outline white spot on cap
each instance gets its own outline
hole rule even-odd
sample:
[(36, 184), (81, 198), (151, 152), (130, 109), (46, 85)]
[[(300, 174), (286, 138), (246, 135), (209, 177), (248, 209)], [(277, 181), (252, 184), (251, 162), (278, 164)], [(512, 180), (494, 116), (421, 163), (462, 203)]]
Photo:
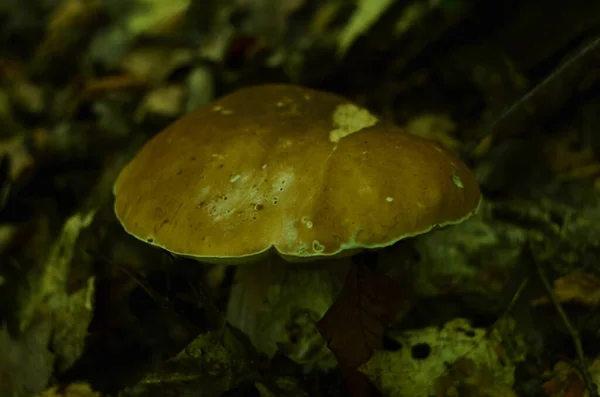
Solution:
[(198, 198), (204, 198), (209, 194), (211, 190), (211, 186), (205, 186), (201, 188), (198, 195)]
[(392, 202), (393, 201), (393, 197), (388, 196), (387, 198), (386, 196), (386, 201), (388, 202)]
[(312, 245), (312, 247), (313, 251), (317, 252), (321, 252), (323, 251), (325, 247), (317, 240), (313, 240)]
[(336, 143), (343, 138), (362, 129), (370, 127), (374, 125), (378, 122), (378, 119), (368, 111), (353, 104), (347, 103), (349, 104), (338, 105), (332, 114), (333, 124), (335, 129), (330, 132), (329, 137), (329, 141)]
[(313, 223), (306, 217), (302, 217), (301, 220), (302, 223), (305, 224), (306, 227), (310, 229), (313, 227)]
[(250, 203), (258, 203), (263, 202), (264, 198), (263, 178), (255, 174), (255, 172), (245, 172), (228, 179), (235, 181), (235, 185), (220, 191), (216, 191), (213, 187), (210, 197), (197, 197), (203, 202), (200, 206), (209, 217), (215, 222), (219, 222), (228, 217), (241, 211), (247, 214), (248, 209), (252, 208)]
[(298, 234), (298, 230), (296, 228), (296, 221), (290, 220), (288, 219), (285, 223), (283, 229), (283, 236), (287, 246), (292, 247), (297, 245)]
[(462, 181), (458, 175), (454, 174), (452, 176), (452, 182), (458, 187), (462, 189), (464, 186)]
[(230, 182), (233, 183), (240, 179), (241, 175), (237, 174), (239, 175), (234, 175), (230, 177)]
[(233, 113), (233, 111), (231, 110), (226, 109), (219, 105), (215, 106), (214, 106), (212, 110), (215, 112), (217, 112), (223, 115), (229, 115)]

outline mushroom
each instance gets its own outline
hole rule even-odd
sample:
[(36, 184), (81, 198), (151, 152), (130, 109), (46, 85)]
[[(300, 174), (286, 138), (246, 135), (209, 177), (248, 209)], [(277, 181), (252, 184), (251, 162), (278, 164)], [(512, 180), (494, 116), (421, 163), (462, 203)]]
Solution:
[[(338, 95), (286, 84), (267, 84), (241, 89), (187, 114), (151, 139), (122, 171), (114, 185), (116, 215), (127, 232), (148, 243), (176, 254), (211, 264), (239, 265), (238, 283), (234, 284), (228, 317), (231, 323), (241, 328), (261, 350), (273, 353), (277, 332), (264, 329), (259, 321), (250, 326), (244, 317), (253, 317), (250, 297), (259, 294), (270, 281), (283, 282), (290, 279), (282, 269), (288, 268), (307, 285), (336, 292), (334, 284), (320, 286), (307, 272), (323, 272), (343, 268), (349, 260), (344, 258), (364, 250), (388, 247), (403, 239), (425, 233), (435, 228), (460, 223), (476, 213), (481, 199), (478, 183), (466, 165), (436, 143), (408, 134), (400, 128), (378, 118), (367, 110)], [(327, 310), (325, 303), (315, 312), (316, 320)], [(292, 313), (291, 306), (281, 312)]]

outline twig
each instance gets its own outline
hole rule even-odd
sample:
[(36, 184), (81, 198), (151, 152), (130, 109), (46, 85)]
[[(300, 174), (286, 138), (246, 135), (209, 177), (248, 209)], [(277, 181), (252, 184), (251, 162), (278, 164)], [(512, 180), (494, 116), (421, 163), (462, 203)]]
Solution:
[(485, 336), (489, 336), (494, 329), (496, 329), (501, 319), (507, 317), (514, 307), (519, 300), (529, 281), (529, 277), (525, 277), (521, 282), (518, 288), (514, 294), (510, 302), (504, 311), (492, 325), (488, 329)]
[(571, 338), (575, 348), (579, 370), (583, 377), (586, 387), (590, 394), (590, 397), (599, 397), (597, 390), (593, 382), (587, 366), (581, 340), (577, 330), (572, 324), (562, 306), (556, 293), (552, 287), (541, 264), (540, 263), (533, 252), (533, 242), (531, 239), (529, 245), (530, 254), (536, 267), (539, 277), (543, 284), (549, 297), (553, 303)]
[(521, 110), (545, 89), (554, 82), (564, 73), (569, 69), (575, 66), (591, 53), (600, 49), (600, 36), (592, 39), (564, 61), (551, 73), (524, 95), (502, 111), (482, 132), (478, 140), (479, 144), (487, 139), (492, 139), (496, 138), (497, 130), (498, 126), (507, 119), (514, 115), (517, 111)]

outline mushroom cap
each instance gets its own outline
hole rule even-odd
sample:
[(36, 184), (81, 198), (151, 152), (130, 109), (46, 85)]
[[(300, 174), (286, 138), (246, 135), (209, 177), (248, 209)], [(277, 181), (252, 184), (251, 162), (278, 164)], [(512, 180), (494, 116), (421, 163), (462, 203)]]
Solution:
[(116, 215), (127, 232), (140, 239), (178, 255), (194, 258), (204, 262), (236, 264), (256, 260), (273, 250), (285, 259), (291, 261), (351, 254), (363, 249), (376, 249), (391, 245), (402, 239), (428, 232), (433, 228), (459, 223), (476, 213), (481, 199), (478, 183), (466, 165), (436, 143), (408, 134), (400, 128), (381, 120), (354, 103), (337, 95), (291, 85), (268, 84), (241, 89), (187, 114), (150, 139), (121, 172), (114, 186)]

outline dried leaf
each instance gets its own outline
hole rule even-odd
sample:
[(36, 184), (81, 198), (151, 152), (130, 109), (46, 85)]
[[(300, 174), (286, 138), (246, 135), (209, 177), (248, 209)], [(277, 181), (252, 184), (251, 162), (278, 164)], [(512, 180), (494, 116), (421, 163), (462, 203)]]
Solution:
[(487, 328), (474, 328), (469, 320), (462, 318), (456, 318), (449, 321), (442, 327), (433, 326), (387, 335), (401, 347), (393, 351), (387, 350), (374, 351), (373, 357), (359, 368), (379, 390), (382, 395), (390, 397), (404, 396), (417, 397), (447, 397), (451, 396), (472, 397), (515, 397), (511, 390), (514, 384), (514, 373), (517, 363), (523, 360), (523, 353), (518, 334), (513, 327), (513, 322), (508, 319), (501, 320), (491, 332)]
[(365, 397), (378, 396), (379, 394), (376, 390), (375, 386), (371, 383), (368, 377), (357, 369), (352, 367), (342, 367), (341, 369), (345, 379), (346, 379), (346, 384), (348, 389), (351, 393), (353, 397)]
[(24, 136), (18, 136), (3, 140), (0, 140), (0, 158), (6, 157), (8, 160), (8, 176), (11, 182), (22, 181), (30, 175), (35, 165), (35, 162), (27, 147), (27, 143)]
[(60, 388), (55, 386), (39, 395), (39, 397), (101, 397), (100, 393), (94, 391), (89, 384), (85, 383), (74, 383), (64, 388)]
[[(98, 0), (82, 1), (84, 0), (64, 0), (59, 7), (56, 8), (46, 28), (45, 36), (38, 48), (37, 53), (33, 60), (34, 68), (40, 67), (44, 70), (49, 69), (52, 65), (56, 65), (56, 60), (60, 59), (66, 62), (73, 61), (68, 57), (82, 47), (100, 25), (102, 12), (102, 2)], [(77, 35), (72, 33), (77, 31)]]
[(344, 55), (357, 38), (363, 34), (376, 23), (379, 19), (389, 8), (394, 2), (393, 0), (362, 0), (357, 3), (356, 8), (348, 23), (342, 31), (338, 40), (338, 52), (340, 56)]
[(399, 288), (398, 284), (388, 277), (381, 275), (361, 264), (354, 264), (348, 273), (343, 287), (337, 300), (329, 309), (325, 315), (317, 324), (319, 331), (336, 357), (342, 367), (356, 368), (370, 358), (374, 349), (382, 348), (382, 340), (384, 328), (392, 321), (406, 300), (405, 295)]
[(146, 88), (147, 82), (134, 75), (127, 73), (123, 74), (115, 75), (87, 81), (85, 81), (80, 96), (85, 99), (91, 99), (98, 100), (116, 91), (127, 90), (140, 90)]
[(144, 33), (158, 35), (171, 33), (179, 29), (183, 21), (184, 16), (191, 4), (191, 0), (173, 0), (169, 1), (157, 0), (138, 0), (133, 12), (128, 16), (127, 27), (130, 31), (134, 32), (139, 35)]
[(583, 136), (578, 128), (572, 128), (545, 140), (543, 148), (546, 164), (550, 170), (556, 173), (561, 173), (563, 178), (574, 179), (581, 179), (600, 174), (598, 170), (600, 163), (591, 141)]
[(570, 364), (560, 360), (553, 368), (551, 379), (546, 382), (541, 386), (546, 395), (552, 397), (584, 397), (586, 394), (586, 388), (585, 383), (577, 369)]
[(409, 133), (437, 142), (450, 151), (457, 154), (460, 152), (461, 144), (453, 135), (456, 129), (456, 124), (449, 115), (440, 113), (425, 113), (412, 118), (406, 123), (405, 128)]
[(167, 117), (178, 117), (183, 111), (186, 91), (184, 85), (177, 85), (173, 84), (155, 89), (147, 93), (147, 94), (136, 111), (134, 118), (137, 122), (141, 122), (149, 115), (155, 115)]
[[(600, 304), (600, 278), (590, 273), (578, 272), (573, 272), (554, 281), (554, 289), (560, 302), (574, 302), (592, 306)], [(542, 304), (549, 303), (548, 297), (541, 297), (536, 299), (532, 302), (533, 306)]]

